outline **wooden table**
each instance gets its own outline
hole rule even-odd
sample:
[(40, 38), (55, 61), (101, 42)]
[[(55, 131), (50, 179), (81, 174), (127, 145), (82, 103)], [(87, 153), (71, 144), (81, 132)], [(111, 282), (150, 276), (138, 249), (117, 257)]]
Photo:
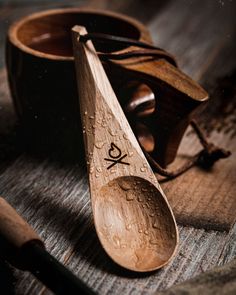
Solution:
[[(138, 19), (148, 26), (156, 44), (175, 54), (180, 66), (184, 71), (202, 84), (213, 97), (207, 109), (199, 118), (201, 125), (207, 130), (210, 137), (222, 145), (235, 151), (236, 146), (235, 133), (235, 104), (236, 62), (235, 58), (236, 44), (235, 40), (236, 32), (235, 2), (229, 0), (183, 1), (128, 0), (120, 1), (83, 1), (13, 0), (7, 1), (3, 0), (0, 4), (0, 82), (0, 194), (6, 198), (26, 219), (36, 230), (45, 242), (49, 251), (99, 294), (147, 294), (166, 289), (206, 271), (218, 265), (222, 265), (232, 260), (236, 255), (236, 229), (232, 218), (227, 222), (227, 210), (222, 219), (206, 215), (211, 203), (204, 203), (204, 196), (213, 192), (208, 188), (214, 186), (216, 192), (220, 191), (221, 197), (229, 202), (235, 203), (235, 158), (234, 153), (229, 160), (218, 162), (214, 171), (203, 172), (195, 168), (181, 178), (162, 184), (176, 214), (180, 233), (180, 245), (177, 255), (171, 263), (160, 271), (145, 275), (128, 272), (114, 264), (104, 252), (99, 242), (94, 229), (91, 211), (85, 165), (80, 162), (69, 162), (50, 155), (42, 158), (23, 151), (16, 153), (11, 144), (12, 132), (16, 120), (7, 86), (4, 64), (4, 43), (5, 35), (10, 23), (21, 16), (40, 10), (59, 7), (81, 6), (85, 5), (97, 8), (108, 9), (128, 14)], [(50, 292), (29, 273), (11, 269), (7, 279), (15, 281), (15, 294), (50, 294)], [(181, 148), (181, 152), (186, 152), (196, 145), (196, 141), (192, 136), (191, 132), (187, 132)], [(195, 212), (200, 212), (201, 216), (184, 207), (192, 199), (188, 196), (199, 196), (201, 205)], [(183, 194), (183, 204), (176, 206), (174, 200), (176, 194)], [(228, 206), (222, 201), (219, 205), (221, 209)], [(204, 181), (202, 172), (208, 181)], [(198, 217), (190, 219), (191, 215)], [(207, 223), (208, 216), (211, 222)]]

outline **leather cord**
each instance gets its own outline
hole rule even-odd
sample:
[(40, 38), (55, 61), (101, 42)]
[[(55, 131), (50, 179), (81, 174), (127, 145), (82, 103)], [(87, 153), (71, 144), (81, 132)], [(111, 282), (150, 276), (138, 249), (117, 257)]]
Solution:
[(160, 48), (144, 42), (124, 37), (109, 35), (110, 34), (96, 33), (87, 33), (89, 34), (81, 35), (80, 37), (80, 41), (85, 43), (89, 40), (97, 41), (115, 44), (119, 45), (132, 46), (133, 46), (145, 49), (146, 50), (135, 50), (129, 51), (125, 53), (106, 53), (98, 52), (99, 57), (103, 59), (118, 60), (126, 59), (131, 58), (143, 56), (149, 56), (157, 58), (164, 58), (168, 60), (171, 64), (177, 67), (177, 63), (175, 59), (172, 55), (168, 53), (164, 50)]
[(206, 136), (204, 132), (200, 127), (198, 123), (193, 119), (190, 123), (194, 131), (198, 137), (200, 142), (203, 147), (203, 149), (193, 156), (180, 167), (172, 171), (163, 168), (157, 163), (153, 157), (145, 151), (144, 152), (150, 164), (157, 173), (164, 177), (168, 179), (172, 179), (182, 174), (194, 166), (199, 166), (205, 169), (211, 168), (218, 160), (226, 158), (230, 156), (232, 152), (219, 147), (212, 143), (208, 141)]

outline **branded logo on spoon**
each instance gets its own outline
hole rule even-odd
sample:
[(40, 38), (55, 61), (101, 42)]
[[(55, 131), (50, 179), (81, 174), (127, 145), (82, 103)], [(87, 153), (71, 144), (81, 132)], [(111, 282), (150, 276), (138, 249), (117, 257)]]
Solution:
[(119, 147), (113, 143), (111, 143), (111, 146), (109, 150), (108, 149), (108, 153), (110, 157), (111, 158), (105, 158), (103, 159), (109, 162), (113, 162), (106, 168), (108, 169), (112, 168), (115, 165), (119, 163), (122, 164), (126, 165), (130, 165), (129, 163), (122, 161), (126, 156), (127, 158), (127, 154), (122, 155), (122, 153)]

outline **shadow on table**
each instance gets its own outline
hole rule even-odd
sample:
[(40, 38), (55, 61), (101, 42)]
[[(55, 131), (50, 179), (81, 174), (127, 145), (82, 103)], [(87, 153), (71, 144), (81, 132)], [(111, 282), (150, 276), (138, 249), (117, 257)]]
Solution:
[[(69, 241), (71, 250), (66, 251), (63, 261), (63, 264), (70, 265), (71, 260), (78, 261), (84, 260), (89, 264), (96, 268), (111, 274), (118, 276), (130, 278), (138, 278), (145, 277), (151, 273), (137, 273), (126, 270), (113, 262), (102, 247), (96, 233), (93, 221), (90, 203), (88, 199), (81, 203), (78, 199), (77, 204), (69, 204), (61, 201), (54, 197), (50, 197), (50, 191), (39, 194), (27, 194), (27, 190), (24, 194), (24, 202), (25, 206), (30, 203), (31, 210), (35, 212), (34, 218), (38, 219), (40, 223), (45, 225), (45, 231), (52, 233), (51, 239), (54, 233), (60, 233), (60, 239)], [(60, 252), (60, 245), (58, 245), (58, 251), (55, 252)], [(50, 239), (50, 233), (48, 236), (48, 242)], [(54, 245), (54, 251), (57, 246)], [(71, 263), (74, 265), (75, 262)]]
[(11, 267), (4, 261), (0, 259), (0, 275), (1, 273), (0, 280), (0, 288), (1, 294), (8, 295), (13, 295), (15, 294), (14, 285), (16, 281), (16, 278), (15, 278)]

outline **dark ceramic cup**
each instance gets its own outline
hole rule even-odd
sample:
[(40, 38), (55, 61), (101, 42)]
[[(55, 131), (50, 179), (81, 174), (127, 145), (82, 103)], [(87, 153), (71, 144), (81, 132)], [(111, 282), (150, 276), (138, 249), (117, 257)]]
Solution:
[[(71, 36), (71, 28), (75, 25), (82, 25), (86, 27), (89, 32), (98, 32), (116, 35), (135, 39), (150, 42), (150, 37), (146, 29), (143, 25), (131, 18), (115, 13), (111, 12), (77, 8), (51, 10), (37, 13), (23, 18), (12, 25), (9, 30), (7, 38), (6, 49), (6, 59), (9, 83), (14, 104), (18, 118), (22, 126), (29, 141), (40, 148), (45, 149), (63, 144), (65, 148), (73, 146), (79, 147), (83, 146), (80, 122), (79, 103), (77, 92)], [(116, 47), (95, 43), (96, 49), (104, 52), (125, 51), (125, 47)], [(118, 80), (113, 70), (112, 66), (107, 65), (106, 68), (107, 73), (112, 83)]]

